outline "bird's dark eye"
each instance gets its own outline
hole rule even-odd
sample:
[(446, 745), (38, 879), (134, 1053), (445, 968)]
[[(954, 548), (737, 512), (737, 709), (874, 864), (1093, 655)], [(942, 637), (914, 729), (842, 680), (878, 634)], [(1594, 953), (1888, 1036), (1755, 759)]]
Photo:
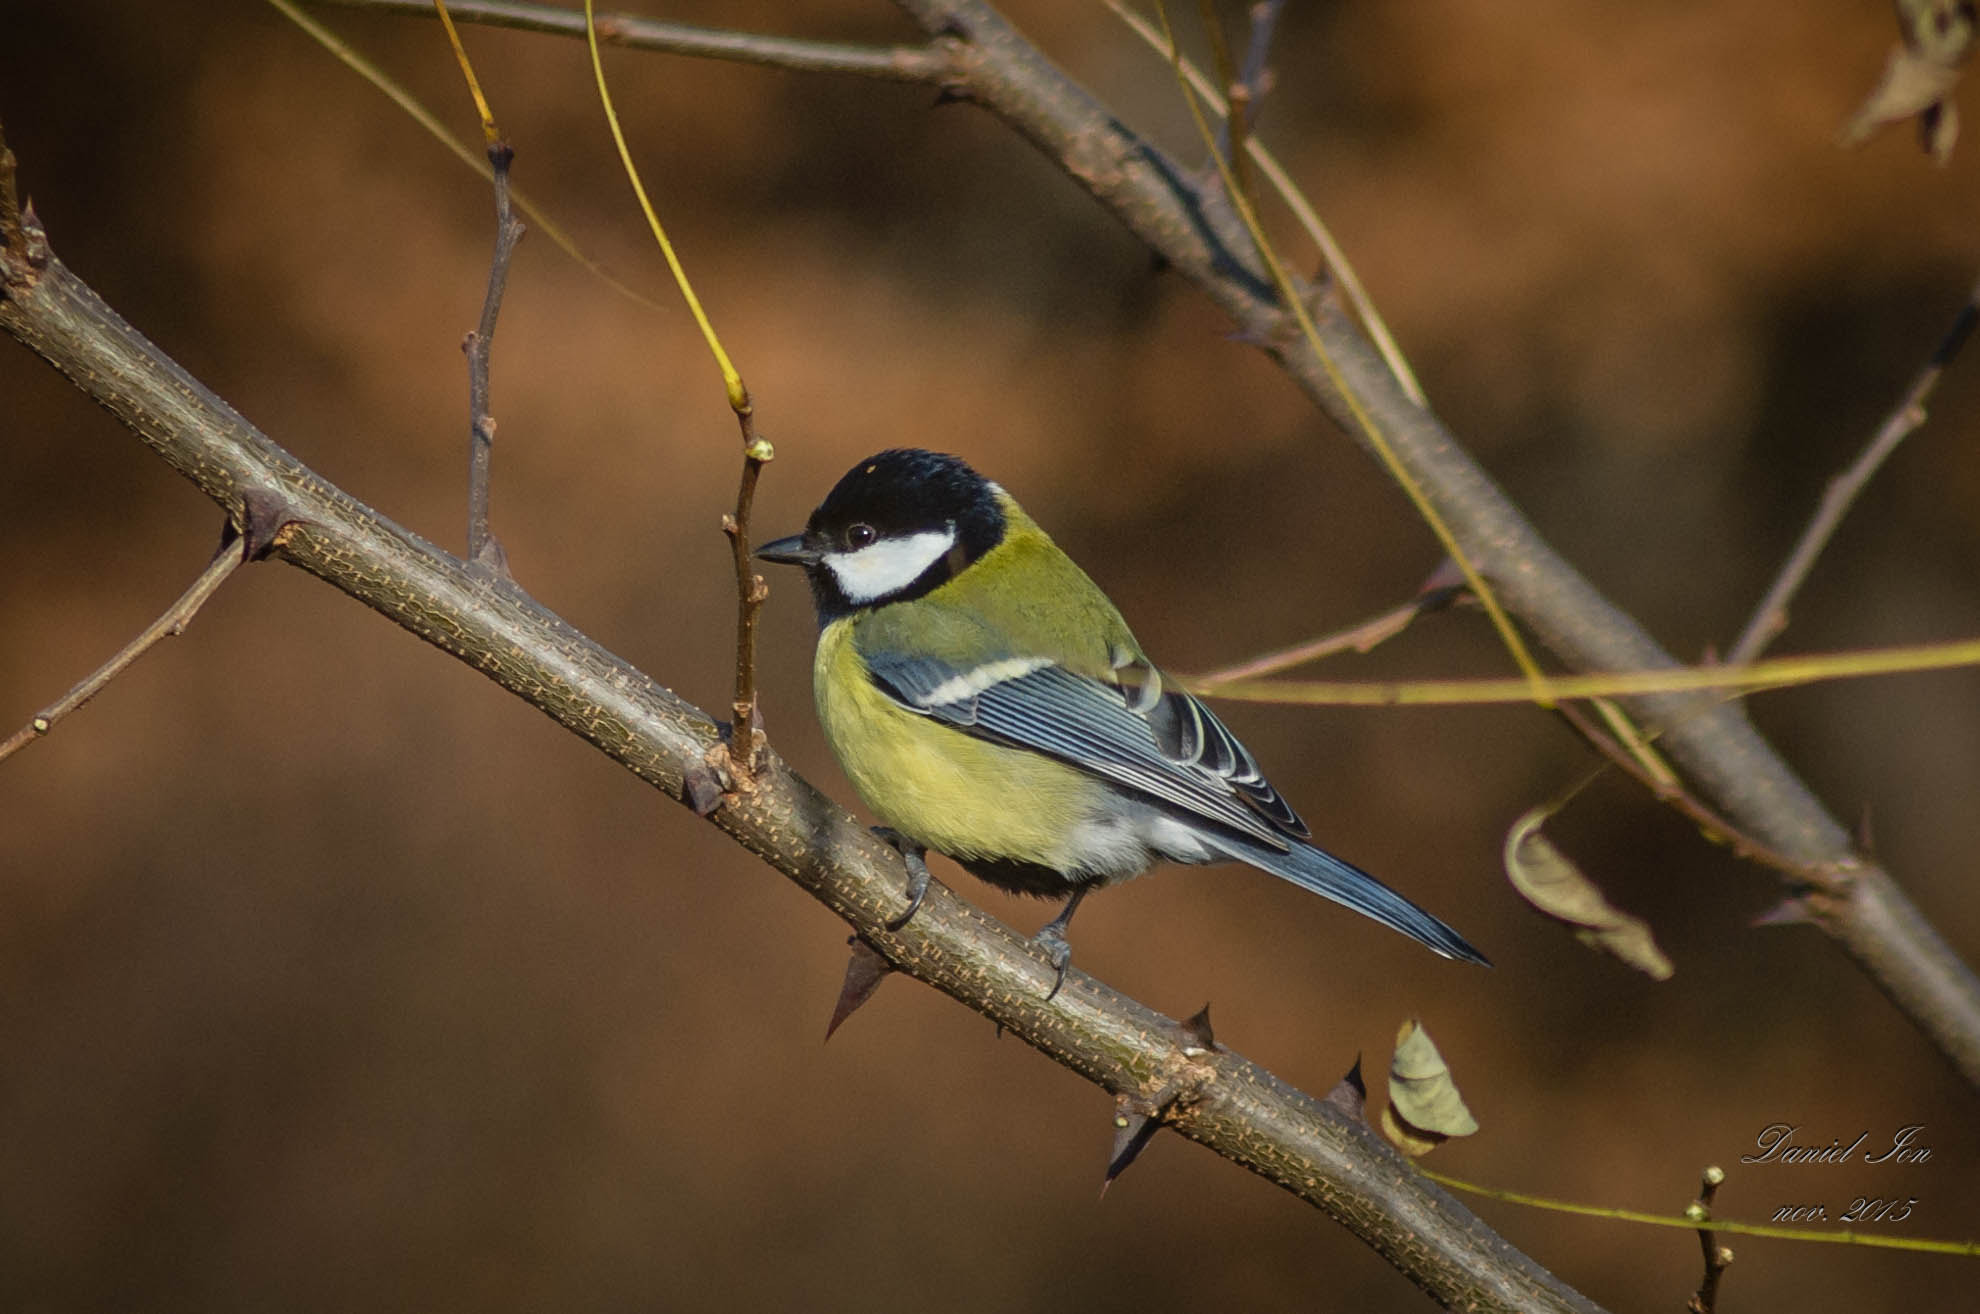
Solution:
[(855, 550), (871, 545), (877, 538), (877, 532), (870, 524), (857, 523), (850, 526), (846, 532), (846, 540), (849, 546)]

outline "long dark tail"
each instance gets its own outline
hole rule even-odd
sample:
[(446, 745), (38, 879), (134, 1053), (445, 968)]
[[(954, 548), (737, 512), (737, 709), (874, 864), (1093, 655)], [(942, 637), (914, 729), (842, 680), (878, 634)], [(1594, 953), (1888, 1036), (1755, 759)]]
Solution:
[(1490, 966), (1490, 961), (1453, 929), (1359, 869), (1311, 845), (1294, 842), (1289, 852), (1281, 852), (1232, 837), (1219, 837), (1212, 842), (1232, 858), (1258, 868), (1354, 910), (1412, 938), (1445, 957)]

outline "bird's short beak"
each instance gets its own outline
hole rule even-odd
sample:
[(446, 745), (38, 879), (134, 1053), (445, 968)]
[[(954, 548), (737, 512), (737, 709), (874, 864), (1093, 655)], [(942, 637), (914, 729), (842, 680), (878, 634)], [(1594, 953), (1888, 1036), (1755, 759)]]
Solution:
[(754, 555), (761, 559), (776, 563), (809, 566), (818, 562), (823, 554), (815, 548), (806, 545), (805, 536), (801, 534), (779, 539), (763, 545), (757, 549)]

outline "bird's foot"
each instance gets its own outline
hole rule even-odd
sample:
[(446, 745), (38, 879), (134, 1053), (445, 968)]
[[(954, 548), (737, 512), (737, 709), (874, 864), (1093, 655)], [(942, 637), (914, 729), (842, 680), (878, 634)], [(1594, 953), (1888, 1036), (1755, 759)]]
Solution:
[(1063, 986), (1072, 952), (1065, 933), (1072, 917), (1091, 887), (1078, 885), (1073, 891), (1063, 909), (1033, 937), (1033, 942), (1043, 950), (1056, 973), (1053, 987), (1045, 998), (1049, 1004)]
[(1044, 1002), (1050, 1003), (1064, 985), (1071, 957), (1071, 949), (1063, 927), (1057, 919), (1040, 929), (1033, 938), (1033, 943), (1043, 950), (1049, 962), (1055, 970), (1055, 981)]
[(872, 828), (872, 833), (893, 847), (902, 855), (907, 872), (906, 895), (909, 907), (898, 917), (885, 923), (885, 929), (891, 932), (900, 930), (907, 925), (922, 905), (931, 877), (925, 858), (926, 848), (889, 827), (877, 826)]

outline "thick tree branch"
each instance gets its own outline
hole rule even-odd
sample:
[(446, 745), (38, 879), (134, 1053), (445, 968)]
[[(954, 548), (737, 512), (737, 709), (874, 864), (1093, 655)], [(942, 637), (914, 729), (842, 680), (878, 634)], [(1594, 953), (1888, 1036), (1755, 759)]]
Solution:
[[(899, 0), (928, 32), (958, 38), (950, 91), (984, 106), (1033, 143), (1184, 276), (1204, 290), (1343, 429), (1359, 438), (1357, 425), (1319, 357), (1299, 334), (1258, 271), (1247, 263), (1248, 238), (1198, 193), (1188, 174), (1139, 137), (980, 0)], [(1976, 1088), (1980, 1086), (1980, 982), (1884, 871), (1853, 852), (1848, 833), (1755, 729), (1738, 706), (1699, 695), (1663, 695), (1626, 700), (1638, 723), (1658, 729), (1662, 745), (1719, 813), (1765, 845), (1833, 878), (1841, 893), (1805, 897), (1807, 911)], [(1338, 316), (1319, 320), (1320, 341), (1346, 384), (1508, 606), (1568, 665), (1587, 672), (1644, 669), (1677, 664), (1647, 633), (1560, 557), (1441, 423), (1411, 402), (1359, 331)], [(1791, 898), (1808, 893), (1790, 881)]]
[[(772, 756), (752, 793), (734, 795), (711, 822), (814, 896), (896, 967), (938, 987), (1104, 1089), (1162, 1110), (1166, 1124), (1325, 1210), (1446, 1306), (1478, 1310), (1590, 1311), (1596, 1308), (1498, 1237), (1459, 1202), (1425, 1179), (1352, 1114), (1293, 1089), (1231, 1051), (1198, 1047), (1183, 1027), (1074, 970), (1048, 1007), (1053, 971), (1029, 943), (936, 885), (913, 922), (896, 933), (885, 929), (901, 900), (899, 855)], [(30, 223), (16, 248), (0, 253), (0, 326), (41, 355), (241, 523), (249, 502), (287, 523), (277, 552), (487, 675), (677, 800), (720, 738), (710, 718), (585, 637), (503, 579), (478, 571), (392, 523), (297, 462), (148, 342), (49, 254), (45, 239)]]

